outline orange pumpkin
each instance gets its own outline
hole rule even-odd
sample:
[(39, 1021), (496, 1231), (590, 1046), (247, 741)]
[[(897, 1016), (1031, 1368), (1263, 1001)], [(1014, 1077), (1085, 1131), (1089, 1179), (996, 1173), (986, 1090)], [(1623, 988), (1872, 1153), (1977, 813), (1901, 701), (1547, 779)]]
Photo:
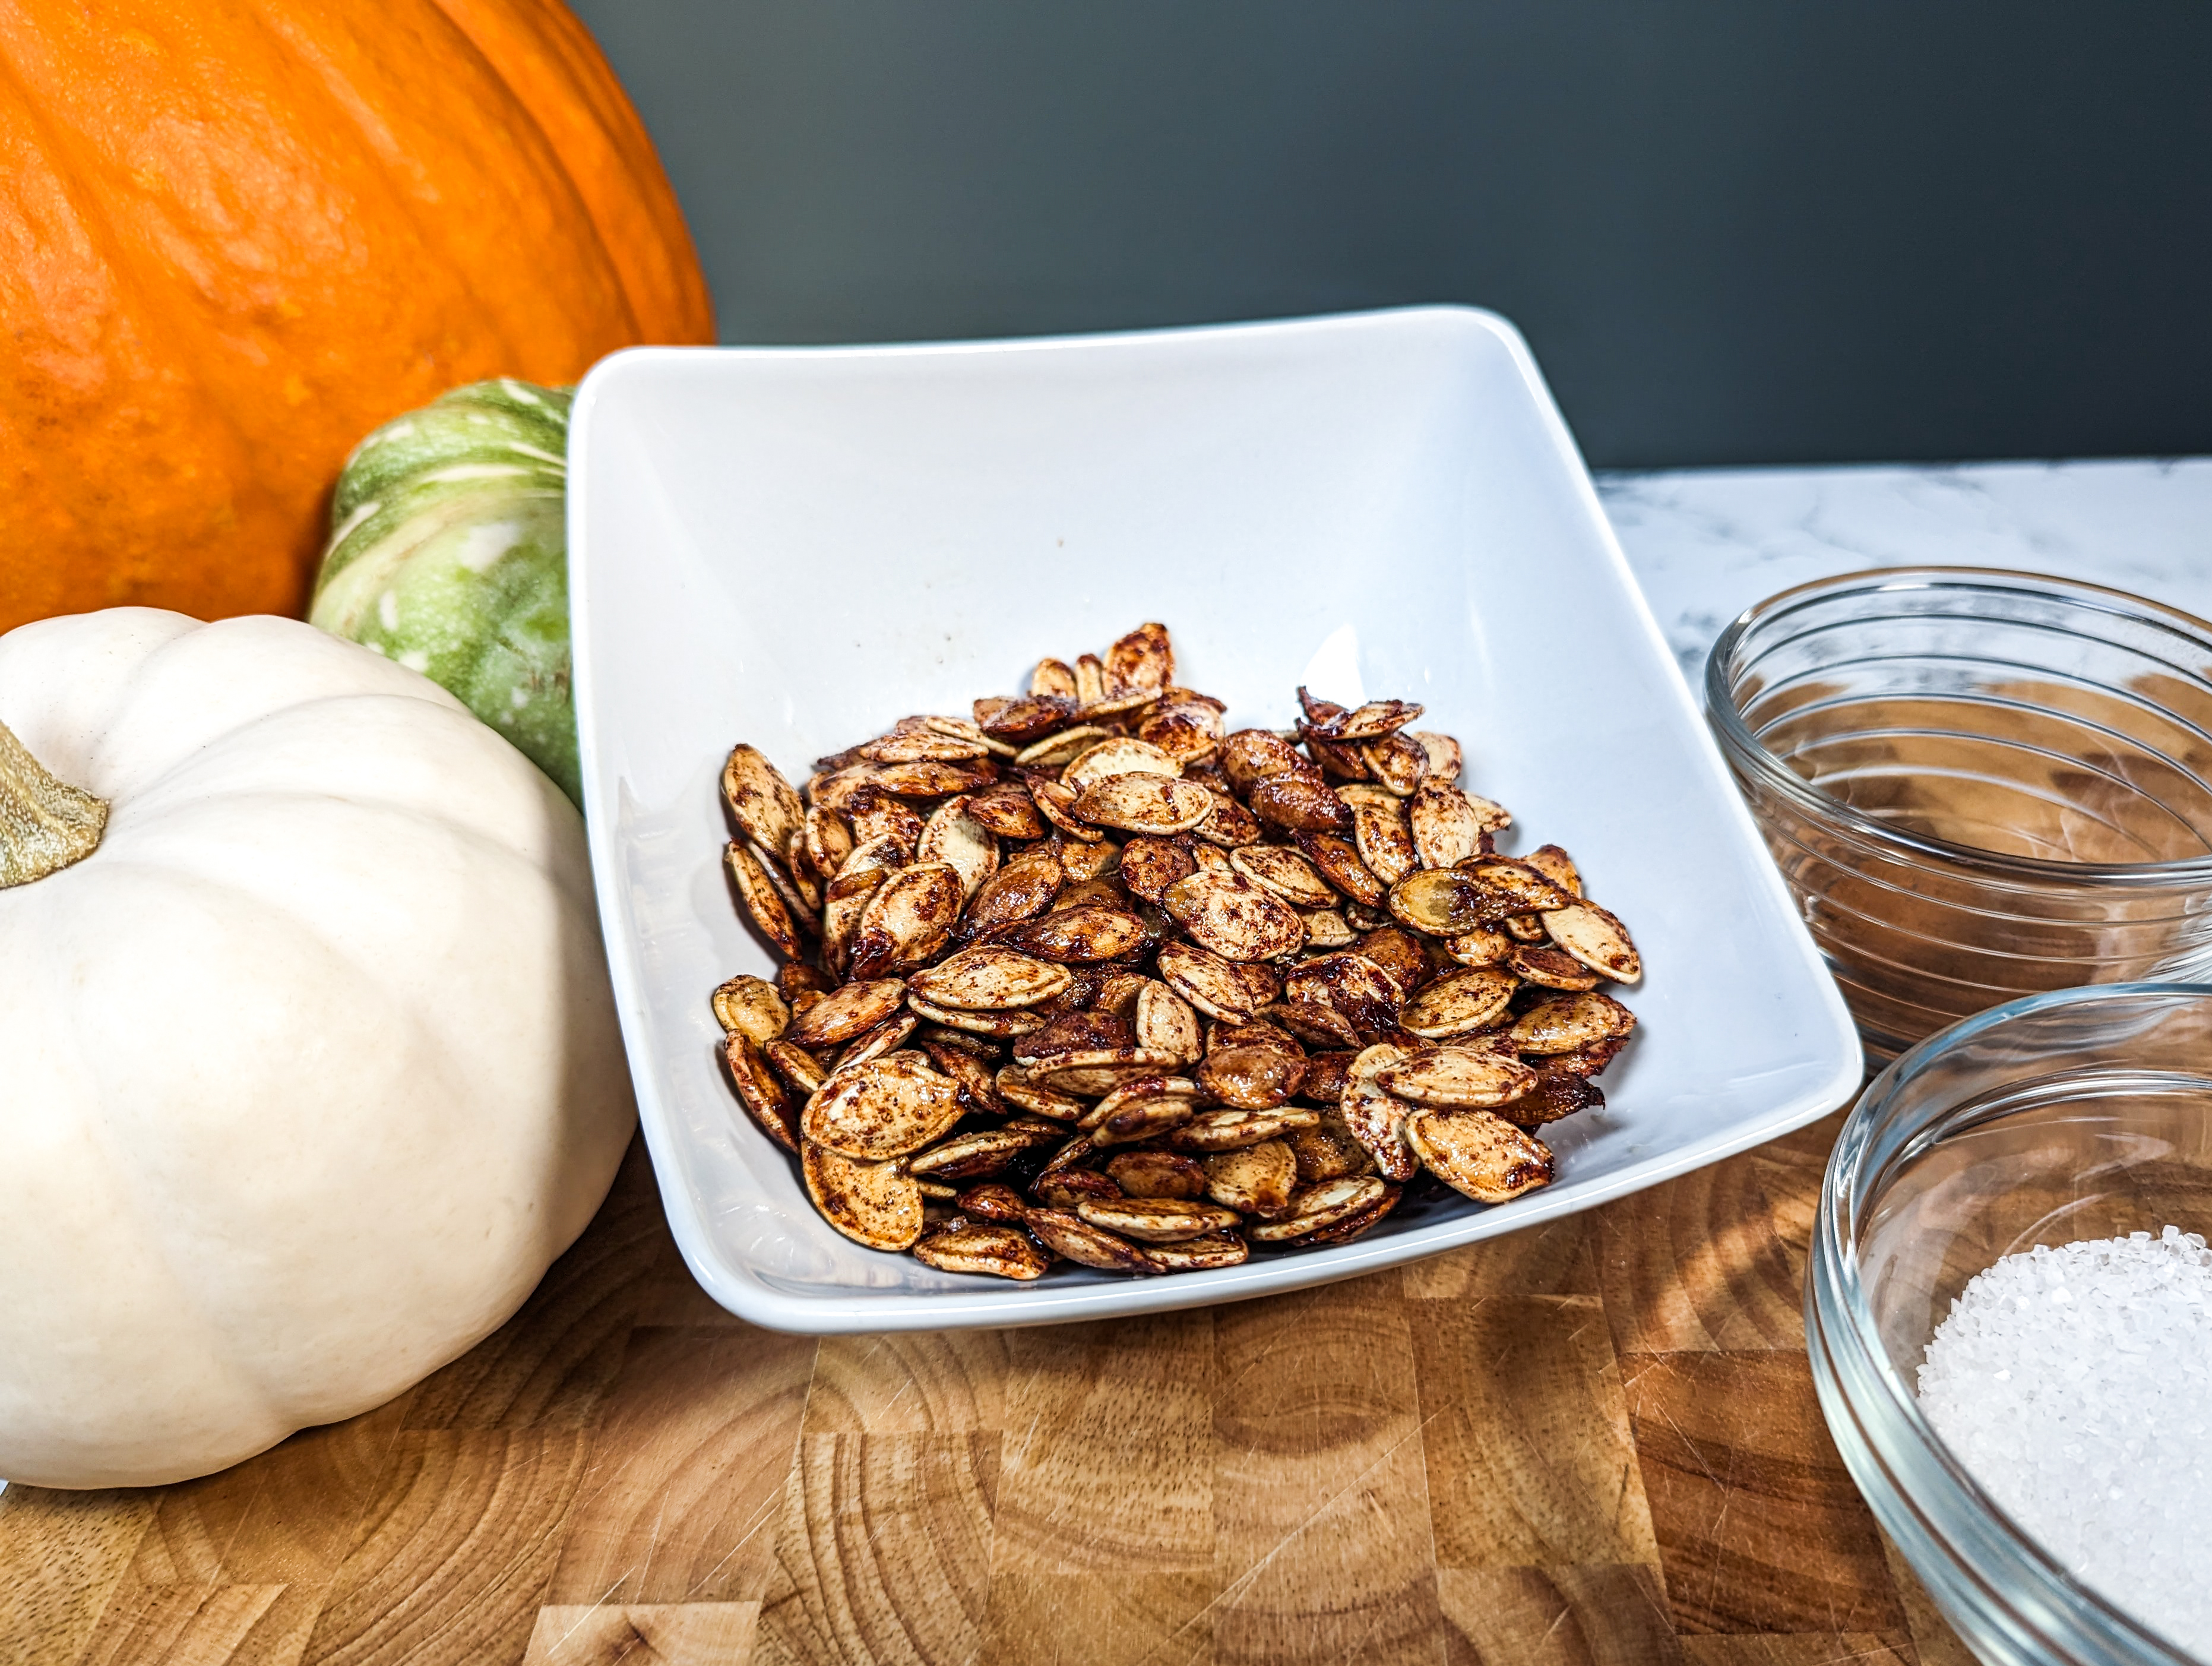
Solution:
[(559, 384), (625, 344), (711, 340), (712, 306), (680, 211), (644, 129), (587, 32), (551, 0), (0, 0), (0, 632), (33, 617), (137, 602), (205, 617), (304, 609), (332, 481), (349, 447), (374, 426), (460, 383), (503, 374)]

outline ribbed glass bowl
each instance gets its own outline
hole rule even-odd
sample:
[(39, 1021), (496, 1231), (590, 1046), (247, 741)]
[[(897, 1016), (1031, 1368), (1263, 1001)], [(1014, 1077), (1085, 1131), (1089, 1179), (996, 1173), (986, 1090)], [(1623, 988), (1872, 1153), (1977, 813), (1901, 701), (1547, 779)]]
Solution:
[(1923, 1042), (1881, 1072), (1847, 1119), (1825, 1175), (1805, 1296), (1808, 1348), (1822, 1409), (1846, 1465), (1871, 1507), (1960, 1635), (1985, 1663), (2181, 1666), (2193, 1659), (2070, 1576), (1993, 1502), (1940, 1440), (1916, 1403), (1917, 1371), (1930, 1336), (1968, 1280), (2008, 1253), (2165, 1227), (2212, 1234), (2212, 986), (2146, 983), (2075, 988), (2004, 1004)]
[(1879, 1061), (1965, 1016), (2024, 994), (2087, 983), (2212, 976), (2212, 625), (2124, 593), (2054, 578), (1985, 569), (1910, 569), (1849, 575), (1785, 591), (1745, 613), (1719, 637), (1706, 666), (1707, 715), (1763, 834), (1852, 1011), (1869, 1054)]

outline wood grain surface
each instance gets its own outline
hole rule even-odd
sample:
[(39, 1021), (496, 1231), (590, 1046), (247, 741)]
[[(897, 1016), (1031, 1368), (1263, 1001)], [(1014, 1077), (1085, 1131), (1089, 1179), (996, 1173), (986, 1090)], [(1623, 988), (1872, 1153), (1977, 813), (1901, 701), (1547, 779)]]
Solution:
[(1035, 1330), (798, 1340), (752, 1329), (713, 1305), (690, 1279), (666, 1231), (641, 1150), (635, 1148), (599, 1219), (507, 1327), (396, 1402), (345, 1424), (307, 1432), (225, 1474), (149, 1492), (0, 1493), (0, 1661), (52, 1666), (768, 1666), (787, 1663), (914, 1663), (915, 1666), (1294, 1666), (1334, 1661), (1452, 1666), (1968, 1666), (1968, 1659), (1878, 1532), (1825, 1434), (1804, 1358), (1798, 1292), (1832, 1119), (1800, 1134), (1593, 1213), (1349, 1284), (1202, 1312)]

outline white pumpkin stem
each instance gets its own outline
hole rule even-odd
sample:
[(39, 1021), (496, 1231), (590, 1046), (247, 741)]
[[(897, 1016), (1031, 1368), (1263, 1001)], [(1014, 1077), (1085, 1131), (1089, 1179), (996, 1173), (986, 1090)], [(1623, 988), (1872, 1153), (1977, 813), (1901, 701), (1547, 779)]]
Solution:
[(58, 780), (41, 766), (4, 724), (0, 724), (0, 889), (33, 882), (89, 856), (100, 843), (109, 813), (109, 803)]

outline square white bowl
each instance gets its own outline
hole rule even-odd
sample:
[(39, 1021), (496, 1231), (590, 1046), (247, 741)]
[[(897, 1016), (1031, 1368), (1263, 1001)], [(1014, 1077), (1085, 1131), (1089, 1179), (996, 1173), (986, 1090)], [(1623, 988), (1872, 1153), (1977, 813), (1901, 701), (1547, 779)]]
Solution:
[[(1291, 322), (1072, 338), (828, 350), (635, 349), (601, 362), (578, 392), (570, 447), (571, 605), (586, 814), (605, 939), (646, 1134), (673, 1231), (694, 1274), (723, 1306), (766, 1327), (820, 1333), (1073, 1321), (1243, 1298), (1354, 1275), (1591, 1207), (1777, 1136), (1842, 1104), (1861, 1079), (1855, 1033), (1630, 576), (1569, 435), (1516, 331), (1485, 312), (1433, 307)], [(1553, 1186), (1494, 1209), (1455, 1198), (1405, 1208), (1351, 1245), (1255, 1257), (1238, 1268), (1138, 1280), (1064, 1266), (1032, 1285), (951, 1274), (849, 1243), (817, 1217), (789, 1158), (749, 1123), (724, 1077), (708, 992), (735, 972), (772, 973), (772, 958), (738, 915), (722, 871), (719, 767), (734, 741), (755, 743), (798, 783), (813, 761), (919, 711), (963, 712), (977, 695), (1018, 692), (1036, 659), (1093, 651), (1146, 618), (1171, 627), (1181, 681), (1228, 700), (1232, 727), (1289, 724), (1299, 682), (1338, 702), (1407, 696), (1466, 745), (1468, 785), (1514, 811), (1509, 850), (1553, 840), (1574, 852), (1595, 896), (1628, 921), (1644, 957), (1638, 1037), (1605, 1079), (1608, 1105), (1546, 1129), (1559, 1160)]]

